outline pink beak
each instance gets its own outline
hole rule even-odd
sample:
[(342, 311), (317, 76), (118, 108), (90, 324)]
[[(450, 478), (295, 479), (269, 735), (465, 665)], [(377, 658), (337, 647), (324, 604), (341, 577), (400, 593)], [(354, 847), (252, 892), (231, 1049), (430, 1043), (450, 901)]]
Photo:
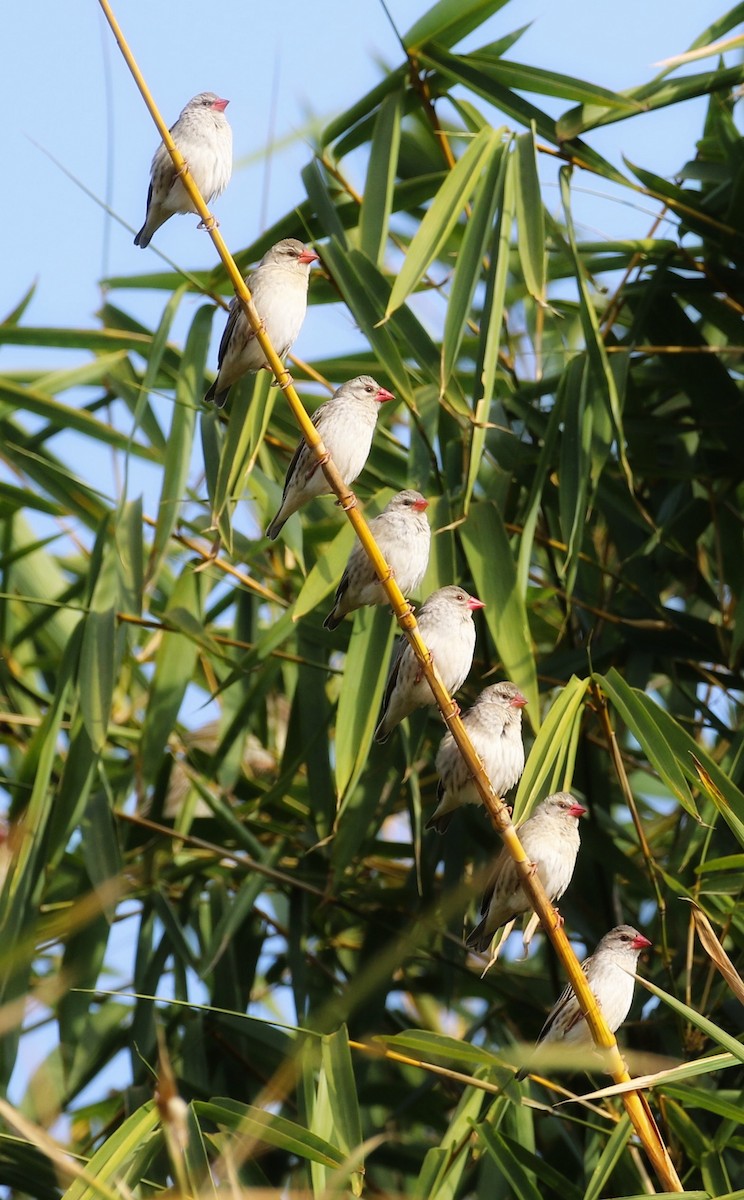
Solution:
[(640, 950), (652, 946), (651, 941), (641, 934), (639, 933), (634, 939), (632, 943), (633, 948)]
[(568, 810), (568, 814), (574, 817), (579, 818), (587, 812), (586, 808), (578, 803), (574, 803)]
[(319, 260), (319, 255), (315, 252), (308, 248), (305, 248), (302, 253), (298, 257), (298, 261), (301, 263), (311, 263)]
[(395, 399), (395, 396), (389, 391), (381, 386), (375, 398), (377, 402), (381, 404), (387, 401), (391, 401)]
[(467, 605), (470, 610), (473, 611), (485, 608), (485, 603), (472, 596), (469, 595)]
[(418, 500), (414, 501), (411, 507), (416, 511), (422, 512), (428, 509), (429, 501), (423, 498)]
[(226, 108), (230, 101), (226, 99), (219, 99), (219, 98), (213, 101), (212, 107), (220, 112), (224, 112), (225, 108)]
[(510, 701), (510, 705), (514, 707), (521, 708), (525, 706), (528, 702), (526, 698), (520, 693), (519, 693)]

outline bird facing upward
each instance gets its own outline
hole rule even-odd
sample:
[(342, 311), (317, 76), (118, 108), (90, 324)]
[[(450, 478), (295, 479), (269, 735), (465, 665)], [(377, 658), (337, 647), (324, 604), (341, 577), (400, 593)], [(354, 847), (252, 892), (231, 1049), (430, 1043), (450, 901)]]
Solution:
[[(309, 273), (312, 263), (318, 260), (318, 255), (295, 238), (287, 238), (272, 246), (264, 255), (255, 271), (247, 276), (245, 281), (266, 333), (279, 357), (283, 359), (292, 347), (300, 331), (306, 314)], [(224, 407), (231, 386), (245, 375), (269, 367), (263, 350), (238, 300), (234, 298), (231, 303), (227, 321), (218, 349), (218, 375), (204, 397), (206, 403), (213, 402), (218, 409)]]
[[(424, 576), (428, 564), (431, 536), (429, 524), (425, 514), (429, 503), (418, 491), (404, 490), (392, 497), (382, 513), (370, 520), (369, 528), (401, 591), (406, 596), (414, 595)], [(387, 598), (381, 583), (363, 547), (358, 541), (352, 549), (347, 565), (337, 589), (333, 608), (324, 621), (324, 627), (334, 630), (347, 614), (363, 606), (384, 604)]]
[[(312, 422), (320, 435), (327, 451), (346, 485), (351, 484), (361, 472), (368, 458), (381, 404), (394, 399), (393, 395), (369, 376), (363, 374), (341, 385), (329, 400), (322, 404), (313, 415)], [(266, 531), (266, 536), (274, 541), (290, 516), (311, 499), (332, 491), (314, 453), (304, 439), (298, 445), (287, 471), (281, 506)]]
[[(232, 132), (224, 112), (229, 102), (210, 92), (203, 92), (189, 101), (170, 130), (173, 140), (185, 160), (193, 180), (207, 204), (223, 193), (230, 179), (232, 170)], [(196, 212), (192, 201), (175, 169), (171, 157), (162, 142), (152, 160), (145, 222), (134, 239), (134, 244), (146, 249), (155, 233), (173, 214)]]
[[(550, 795), (539, 804), (532, 815), (517, 830), (520, 841), (551, 903), (560, 899), (571, 881), (580, 845), (578, 819), (587, 811), (569, 792), (558, 792)], [(506, 846), (501, 846), (481, 904), (482, 919), (467, 939), (467, 946), (481, 952), (487, 950), (496, 930), (513, 918), (529, 910), (531, 905), (515, 863)]]
[[(416, 616), (419, 630), (447, 690), (453, 695), (463, 685), (472, 664), (476, 635), (473, 612), (484, 607), (483, 602), (471, 596), (462, 588), (450, 585), (431, 593)], [(418, 707), (436, 703), (434, 696), (408, 640), (403, 636), (399, 641), (384, 695), (382, 715), (374, 735), (378, 744), (386, 741), (395, 726)]]
[[(518, 781), (524, 769), (524, 750), (521, 731), (522, 709), (527, 702), (517, 687), (509, 682), (501, 682), (484, 689), (472, 707), (462, 716), (462, 720), (497, 795), (503, 797)], [(436, 768), (439, 778), (437, 797), (439, 804), (425, 826), (443, 834), (448, 827), (453, 812), (463, 805), (481, 803), (480, 793), (451, 733), (447, 732), (443, 738), (436, 757)]]

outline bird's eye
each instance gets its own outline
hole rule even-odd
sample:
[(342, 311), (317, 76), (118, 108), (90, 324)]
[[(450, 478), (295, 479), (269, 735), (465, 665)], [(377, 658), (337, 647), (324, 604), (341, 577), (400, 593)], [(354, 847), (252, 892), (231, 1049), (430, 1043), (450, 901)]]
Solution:
[(373, 387), (369, 385), (365, 385), (365, 391), (370, 394), (374, 392), (374, 388)]

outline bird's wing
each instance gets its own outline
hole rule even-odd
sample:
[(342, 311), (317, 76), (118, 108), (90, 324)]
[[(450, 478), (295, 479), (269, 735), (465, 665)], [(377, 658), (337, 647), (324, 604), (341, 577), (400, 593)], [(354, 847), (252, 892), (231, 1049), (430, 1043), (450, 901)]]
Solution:
[[(227, 321), (223, 332), (218, 351), (218, 372), (223, 363), (239, 317), (242, 311), (240, 304), (236, 297), (230, 303)], [(249, 337), (254, 336), (252, 330), (249, 333)]]
[[(583, 1019), (583, 1014), (576, 998), (571, 984), (567, 984), (548, 1015), (538, 1038), (538, 1044), (542, 1041), (572, 1001), (577, 1010), (568, 1021), (563, 1030), (563, 1036), (576, 1026), (579, 1021)], [(586, 959), (580, 965), (586, 975), (590, 959)]]

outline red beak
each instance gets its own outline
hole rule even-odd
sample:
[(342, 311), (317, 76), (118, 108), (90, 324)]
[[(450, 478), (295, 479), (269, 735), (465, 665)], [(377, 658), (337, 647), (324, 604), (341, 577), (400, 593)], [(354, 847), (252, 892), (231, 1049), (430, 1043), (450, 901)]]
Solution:
[(212, 107), (218, 111), (223, 112), (229, 103), (230, 101), (226, 99), (218, 99), (213, 102)]
[(377, 402), (381, 404), (387, 401), (395, 400), (395, 396), (389, 391), (381, 386), (375, 398)]
[(485, 608), (485, 603), (472, 596), (469, 595), (467, 605), (470, 610), (473, 611)]
[(587, 812), (587, 809), (579, 803), (574, 803), (568, 810), (568, 814), (574, 817), (579, 818)]
[(525, 706), (528, 702), (526, 698), (519, 692), (510, 702), (510, 706), (521, 708)]
[(423, 498), (418, 500), (414, 501), (411, 507), (416, 511), (422, 512), (428, 509), (429, 501)]
[(301, 263), (311, 263), (319, 260), (319, 255), (309, 248), (305, 248), (302, 253), (298, 257), (298, 261)]
[(636, 949), (642, 949), (653, 946), (652, 945), (651, 941), (641, 934), (639, 932), (631, 944)]

